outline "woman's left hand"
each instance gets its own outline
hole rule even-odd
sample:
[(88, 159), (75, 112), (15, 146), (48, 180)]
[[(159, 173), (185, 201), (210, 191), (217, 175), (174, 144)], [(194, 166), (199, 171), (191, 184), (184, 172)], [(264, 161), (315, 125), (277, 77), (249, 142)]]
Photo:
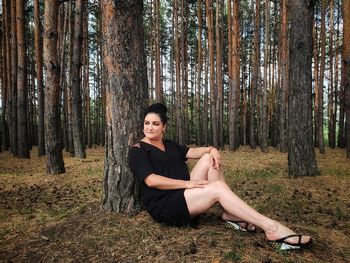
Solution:
[(215, 169), (219, 169), (221, 164), (221, 157), (219, 152), (216, 148), (212, 148), (209, 153), (211, 157), (212, 163), (213, 168)]

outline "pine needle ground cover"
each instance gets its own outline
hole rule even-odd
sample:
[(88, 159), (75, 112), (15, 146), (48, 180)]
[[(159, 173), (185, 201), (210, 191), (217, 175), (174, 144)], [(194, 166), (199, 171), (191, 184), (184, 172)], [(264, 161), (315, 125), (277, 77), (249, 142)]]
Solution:
[(322, 172), (322, 176), (291, 179), (287, 178), (287, 155), (272, 149), (266, 154), (243, 147), (236, 152), (222, 151), (225, 174), (228, 183), (237, 194), (262, 213), (279, 220), (301, 233), (311, 234), (315, 242), (309, 250), (294, 252), (280, 252), (269, 246), (261, 230), (254, 234), (236, 231), (226, 228), (220, 218), (221, 208), (216, 206), (203, 216), (197, 228), (174, 228), (156, 224), (144, 211), (137, 215), (131, 216), (105, 212), (100, 207), (104, 152), (103, 147), (87, 150), (87, 160), (79, 160), (65, 156), (66, 174), (51, 176), (45, 174), (45, 158), (36, 158), (36, 148), (31, 153), (32, 159), (28, 160), (13, 159), (9, 153), (0, 153), (0, 261), (30, 262), (218, 262), (347, 262), (350, 258), (350, 240), (350, 163), (343, 150), (326, 149), (326, 155), (317, 155), (318, 164)]

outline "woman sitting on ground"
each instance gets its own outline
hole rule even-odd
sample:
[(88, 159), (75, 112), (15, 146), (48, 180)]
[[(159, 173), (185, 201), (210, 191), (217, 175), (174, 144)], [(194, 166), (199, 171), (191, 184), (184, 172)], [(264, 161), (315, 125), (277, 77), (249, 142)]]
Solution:
[[(255, 231), (257, 226), (264, 230), (267, 240), (275, 244), (282, 250), (303, 248), (311, 243), (311, 237), (306, 235), (298, 235), (293, 231), (280, 223), (261, 214), (247, 204), (232, 191), (226, 183), (222, 172), (220, 154), (218, 150), (212, 147), (187, 148), (169, 140), (163, 140), (167, 122), (166, 109), (165, 105), (158, 103), (150, 106), (144, 119), (144, 137), (131, 148), (129, 155), (129, 163), (131, 170), (141, 184), (143, 200), (148, 212), (156, 221), (170, 225), (179, 226), (192, 225), (199, 215), (209, 210), (214, 204), (219, 203), (224, 209), (222, 219), (237, 229), (245, 231)], [(186, 159), (199, 159), (190, 174), (186, 163)]]

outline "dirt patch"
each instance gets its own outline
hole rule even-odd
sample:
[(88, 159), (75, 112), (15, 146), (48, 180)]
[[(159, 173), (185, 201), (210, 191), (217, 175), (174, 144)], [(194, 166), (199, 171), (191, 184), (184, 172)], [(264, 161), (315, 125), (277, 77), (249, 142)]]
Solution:
[(317, 156), (319, 165), (322, 172), (322, 176), (293, 179), (287, 178), (287, 155), (271, 149), (267, 155), (244, 147), (236, 152), (222, 151), (226, 177), (229, 184), (235, 192), (250, 204), (268, 216), (280, 220), (299, 232), (311, 234), (315, 241), (311, 249), (299, 252), (281, 253), (270, 247), (261, 231), (255, 234), (239, 232), (226, 228), (220, 218), (221, 208), (217, 206), (201, 217), (200, 224), (195, 228), (174, 228), (157, 224), (144, 211), (135, 216), (131, 216), (105, 212), (100, 206), (103, 166), (104, 148), (88, 149), (86, 160), (79, 160), (65, 156), (66, 174), (51, 176), (45, 174), (45, 158), (36, 157), (36, 148), (31, 153), (33, 158), (29, 160), (13, 159), (9, 153), (0, 153), (0, 261), (19, 262), (222, 262), (347, 262), (350, 257), (348, 245), (350, 240), (349, 222), (350, 208), (349, 192), (350, 162), (345, 159), (344, 151), (327, 149), (327, 155)]

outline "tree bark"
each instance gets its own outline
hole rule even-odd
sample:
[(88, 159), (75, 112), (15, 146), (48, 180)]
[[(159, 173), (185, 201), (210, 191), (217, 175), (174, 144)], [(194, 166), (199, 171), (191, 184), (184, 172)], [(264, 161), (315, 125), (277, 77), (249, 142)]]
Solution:
[(44, 128), (44, 103), (43, 80), (43, 72), (42, 43), (41, 26), (40, 17), (39, 0), (34, 0), (34, 4), (35, 36), (35, 49), (37, 81), (38, 105), (38, 156), (42, 156), (45, 155), (45, 149)]
[(47, 160), (47, 172), (50, 174), (57, 174), (64, 173), (65, 171), (62, 152), (62, 148), (60, 132), (60, 113), (59, 96), (60, 92), (59, 79), (60, 68), (57, 53), (57, 24), (59, 0), (45, 0), (45, 20), (44, 27), (45, 31), (43, 39), (44, 45), (43, 49), (44, 51), (44, 63), (46, 70), (46, 82), (45, 105), (45, 136)]
[(255, 0), (255, 8), (254, 31), (254, 42), (253, 47), (254, 45), (253, 56), (253, 68), (252, 77), (251, 94), (250, 99), (251, 97), (250, 106), (250, 131), (249, 136), (250, 146), (253, 150), (256, 148), (255, 129), (255, 122), (256, 100), (256, 93), (258, 89), (259, 81), (260, 56), (260, 0)]
[(202, 90), (201, 86), (202, 82), (202, 67), (203, 63), (202, 46), (202, 2), (203, 1), (199, 0), (197, 2), (197, 6), (198, 28), (198, 33), (197, 54), (197, 76), (196, 103), (196, 131), (197, 145), (202, 145), (203, 142), (202, 137), (203, 132), (202, 131), (203, 126), (202, 125), (201, 116), (202, 112), (201, 107), (201, 94)]
[(311, 175), (317, 175), (319, 172), (316, 162), (315, 153), (313, 145), (312, 122), (312, 76), (311, 72), (312, 68), (312, 45), (313, 3), (301, 0), (289, 1), (290, 11), (290, 22), (292, 26), (290, 29), (290, 86), (288, 120), (288, 175), (293, 177)]
[(343, 48), (342, 52), (343, 58), (342, 56), (343, 72), (343, 83), (345, 96), (344, 97), (344, 107), (346, 120), (345, 127), (346, 151), (346, 157), (350, 159), (350, 8), (349, 1), (344, 1), (343, 8)]
[(18, 148), (17, 117), (17, 65), (18, 61), (17, 48), (17, 43), (16, 20), (16, 1), (11, 1), (11, 58), (11, 98), (10, 102), (11, 108), (11, 126), (10, 139), (11, 151), (14, 157), (18, 156)]
[(223, 5), (221, 0), (216, 0), (216, 22), (215, 27), (216, 33), (216, 74), (217, 86), (216, 84), (217, 91), (217, 95), (216, 114), (217, 118), (218, 136), (218, 145), (220, 148), (224, 146), (223, 137), (223, 84), (222, 61), (223, 63), (222, 54), (222, 49), (223, 47), (222, 42), (223, 36), (221, 33), (221, 28), (223, 25), (222, 20), (223, 22)]
[(214, 50), (214, 43), (213, 20), (213, 0), (206, 0), (206, 11), (208, 31), (209, 56), (210, 78), (210, 112), (212, 132), (212, 139), (214, 147), (218, 147), (218, 126), (216, 112), (217, 95), (217, 91), (215, 87), (215, 73)]
[(143, 47), (143, 27), (142, 12), (143, 6), (141, 0), (122, 1), (102, 0), (102, 17), (103, 49), (104, 65), (106, 69), (106, 105), (107, 109), (106, 130), (106, 154), (103, 184), (103, 190), (102, 205), (106, 210), (127, 213), (134, 213), (140, 211), (140, 205), (136, 181), (129, 169), (127, 159), (129, 147), (139, 138), (142, 127), (144, 111), (146, 107), (148, 98), (147, 93), (147, 77), (146, 62)]
[(270, 0), (267, 0), (265, 7), (265, 36), (264, 59), (264, 85), (262, 86), (261, 99), (261, 109), (260, 128), (259, 132), (260, 136), (260, 148), (262, 152), (268, 152), (268, 129), (267, 106), (267, 92), (269, 84), (268, 76), (269, 60), (270, 33), (270, 23), (269, 19), (270, 15)]
[(288, 88), (289, 82), (289, 78), (288, 80), (289, 75), (287, 70), (289, 61), (288, 46), (288, 19), (287, 0), (282, 0), (282, 16), (281, 35), (282, 39), (281, 52), (281, 88), (279, 102), (279, 138), (280, 136), (279, 143), (279, 149), (282, 153), (287, 151), (286, 135), (286, 102), (287, 104), (286, 92)]
[(27, 75), (26, 47), (24, 29), (25, 25), (24, 20), (24, 0), (16, 0), (16, 17), (17, 21), (16, 26), (17, 30), (17, 49), (18, 53), (17, 72), (17, 115), (18, 149), (17, 155), (21, 158), (30, 158), (28, 139), (27, 112), (28, 102)]
[(231, 39), (232, 43), (232, 47), (231, 67), (232, 72), (231, 74), (232, 78), (231, 82), (231, 87), (229, 90), (229, 100), (228, 104), (229, 110), (228, 115), (229, 113), (229, 125), (228, 123), (229, 131), (229, 150), (233, 150), (237, 149), (238, 145), (237, 138), (238, 138), (237, 131), (237, 113), (238, 105), (237, 101), (239, 101), (238, 91), (240, 87), (240, 61), (239, 38), (240, 35), (239, 30), (239, 5), (238, 0), (234, 0), (232, 7), (232, 34)]
[(320, 77), (318, 93), (318, 132), (319, 152), (322, 154), (326, 153), (325, 152), (324, 141), (324, 136), (323, 127), (324, 123), (323, 118), (324, 117), (323, 110), (324, 110), (323, 103), (324, 103), (323, 96), (324, 77), (325, 69), (325, 52), (326, 54), (325, 47), (326, 43), (325, 38), (325, 20), (326, 4), (326, 0), (322, 0), (321, 17), (321, 58), (320, 73)]
[(335, 103), (334, 80), (334, 73), (333, 66), (334, 54), (333, 41), (334, 29), (333, 31), (334, 26), (333, 21), (334, 21), (333, 17), (334, 7), (334, 0), (330, 0), (329, 2), (330, 6), (329, 13), (330, 11), (329, 26), (329, 74), (330, 82), (329, 80), (328, 105), (328, 140), (330, 148), (335, 148), (335, 139), (336, 141), (335, 134), (335, 128), (336, 124), (335, 121), (336, 107)]
[(2, 63), (2, 72), (1, 70), (2, 78), (1, 88), (2, 92), (2, 148), (4, 151), (8, 151), (10, 146), (9, 141), (9, 129), (8, 124), (9, 114), (9, 110), (8, 100), (11, 83), (10, 78), (10, 67), (11, 69), (10, 60), (10, 51), (11, 53), (9, 42), (10, 37), (9, 36), (9, 8), (7, 0), (2, 0), (2, 8), (3, 12), (2, 17), (2, 28), (1, 43), (3, 52)]
[(81, 74), (81, 56), (82, 38), (83, 12), (84, 0), (77, 0), (76, 4), (75, 15), (74, 34), (73, 43), (72, 66), (72, 85), (71, 89), (72, 95), (72, 127), (75, 157), (82, 158), (86, 158), (85, 145), (83, 139), (83, 130), (82, 109)]

